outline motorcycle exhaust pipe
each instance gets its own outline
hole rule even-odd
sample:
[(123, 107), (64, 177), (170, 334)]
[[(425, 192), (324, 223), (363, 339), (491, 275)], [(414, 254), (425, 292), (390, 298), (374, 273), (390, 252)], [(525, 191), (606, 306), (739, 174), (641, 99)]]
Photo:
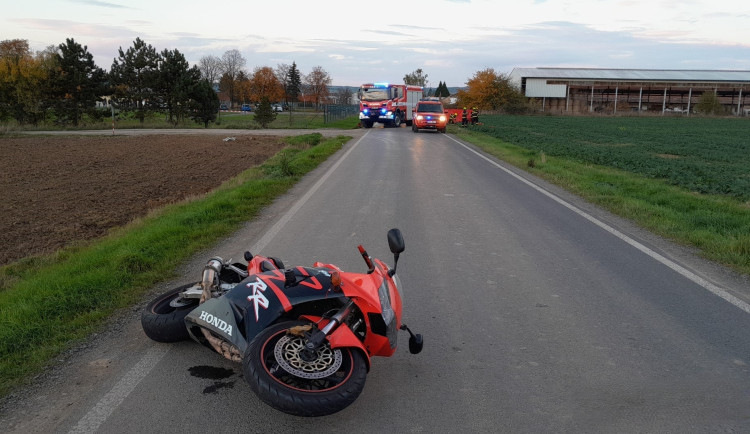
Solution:
[(201, 305), (203, 303), (212, 297), (212, 292), (218, 288), (219, 275), (224, 265), (223, 259), (219, 257), (215, 257), (210, 259), (204, 268), (201, 281), (202, 293), (200, 300)]
[(237, 347), (215, 336), (208, 330), (202, 327), (201, 326), (201, 331), (213, 349), (227, 359), (234, 362), (242, 362), (242, 355)]

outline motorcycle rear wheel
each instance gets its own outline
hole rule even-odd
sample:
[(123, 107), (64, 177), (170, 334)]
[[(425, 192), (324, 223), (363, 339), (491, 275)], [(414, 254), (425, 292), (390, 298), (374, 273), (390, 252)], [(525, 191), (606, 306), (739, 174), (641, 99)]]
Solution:
[(177, 342), (189, 339), (189, 335), (184, 319), (199, 303), (199, 299), (183, 299), (179, 297), (180, 293), (197, 284), (190, 283), (173, 289), (157, 297), (147, 305), (142, 313), (141, 319), (142, 327), (146, 335), (151, 339), (158, 342), (168, 343)]
[(340, 411), (354, 402), (364, 388), (367, 372), (366, 362), (360, 351), (352, 348), (342, 348), (332, 349), (327, 344), (318, 351), (317, 360), (305, 361), (298, 353), (304, 346), (304, 338), (286, 333), (292, 327), (309, 324), (305, 321), (287, 321), (270, 326), (257, 335), (250, 344), (243, 357), (244, 376), (260, 399), (272, 407), (289, 414), (300, 416), (320, 416), (327, 415)]

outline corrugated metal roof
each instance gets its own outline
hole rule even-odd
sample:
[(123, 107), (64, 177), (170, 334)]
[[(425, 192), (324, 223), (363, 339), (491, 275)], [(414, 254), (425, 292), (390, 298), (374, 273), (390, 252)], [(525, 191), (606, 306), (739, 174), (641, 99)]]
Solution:
[(540, 67), (538, 68), (514, 68), (510, 75), (512, 79), (531, 78), (583, 80), (632, 81), (671, 81), (694, 82), (750, 82), (750, 71), (734, 70), (673, 70), (639, 69), (608, 69), (586, 68), (552, 68)]

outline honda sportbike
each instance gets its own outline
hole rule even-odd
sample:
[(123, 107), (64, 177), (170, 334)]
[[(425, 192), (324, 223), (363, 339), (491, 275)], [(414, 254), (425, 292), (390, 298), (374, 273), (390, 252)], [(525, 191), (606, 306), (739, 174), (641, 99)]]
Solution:
[(147, 305), (142, 315), (142, 325), (147, 337), (160, 342), (174, 342), (191, 338), (231, 360), (242, 363), (244, 377), (261, 400), (280, 411), (301, 416), (322, 416), (340, 411), (355, 401), (363, 389), (373, 356), (391, 357), (396, 351), (398, 330), (406, 330), (409, 335), (409, 351), (418, 354), (423, 348), (423, 336), (413, 333), (402, 321), (402, 287), (396, 271), (399, 255), (406, 247), (399, 229), (388, 231), (389, 248), (394, 255), (393, 269), (379, 259), (370, 257), (361, 245), (357, 247), (367, 266), (366, 273), (347, 272), (332, 264), (315, 262), (312, 267), (287, 267), (277, 258), (245, 253), (246, 265), (213, 257), (204, 267), (201, 281), (174, 289), (158, 297)]

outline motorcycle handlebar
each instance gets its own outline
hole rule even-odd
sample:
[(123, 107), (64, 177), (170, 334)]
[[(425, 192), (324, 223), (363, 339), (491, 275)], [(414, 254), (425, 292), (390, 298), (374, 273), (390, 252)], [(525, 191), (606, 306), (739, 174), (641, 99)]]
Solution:
[(362, 245), (359, 245), (358, 248), (369, 270), (372, 271), (374, 270), (374, 265), (371, 260), (368, 254)]

